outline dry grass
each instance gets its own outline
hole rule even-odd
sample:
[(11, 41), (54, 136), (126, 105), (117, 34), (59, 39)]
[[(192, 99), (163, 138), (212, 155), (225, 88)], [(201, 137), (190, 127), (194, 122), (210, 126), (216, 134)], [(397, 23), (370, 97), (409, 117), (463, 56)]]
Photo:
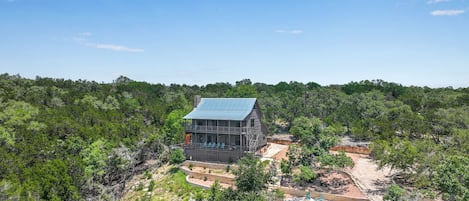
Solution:
[[(186, 176), (178, 167), (170, 165), (165, 165), (153, 171), (151, 179), (147, 179), (143, 174), (135, 176), (127, 186), (125, 195), (120, 200), (127, 201), (142, 200), (142, 198), (148, 198), (149, 200), (156, 201), (188, 200), (192, 197), (194, 197), (195, 193), (201, 193), (205, 194), (207, 192), (203, 189), (198, 187), (193, 186), (186, 182), (185, 178)], [(154, 189), (150, 193), (148, 190), (149, 185), (152, 180), (154, 181), (155, 185)], [(141, 189), (138, 188), (141, 182), (143, 184), (143, 188)]]

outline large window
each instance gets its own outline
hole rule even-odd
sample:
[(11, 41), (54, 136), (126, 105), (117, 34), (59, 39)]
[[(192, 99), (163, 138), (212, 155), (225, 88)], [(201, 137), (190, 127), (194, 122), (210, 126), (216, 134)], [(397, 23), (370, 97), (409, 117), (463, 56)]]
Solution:
[(207, 134), (207, 143), (217, 143), (217, 138), (216, 134)]
[(240, 144), (240, 136), (238, 135), (230, 135), (230, 145), (235, 146), (233, 145), (239, 146)]

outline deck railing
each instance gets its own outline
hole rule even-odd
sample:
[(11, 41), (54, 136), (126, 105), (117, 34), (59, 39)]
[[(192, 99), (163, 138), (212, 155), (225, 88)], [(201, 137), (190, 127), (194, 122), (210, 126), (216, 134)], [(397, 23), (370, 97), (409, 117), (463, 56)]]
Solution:
[(187, 144), (183, 145), (185, 149), (205, 149), (210, 150), (229, 151), (233, 151), (238, 150), (247, 151), (249, 147), (245, 146), (235, 145), (227, 145), (219, 143), (218, 144), (214, 143), (190, 143), (192, 144)]
[(246, 134), (249, 132), (249, 128), (245, 127), (237, 127), (217, 126), (212, 126), (200, 125), (186, 124), (185, 126), (185, 130), (188, 132), (201, 133), (209, 133), (228, 134)]

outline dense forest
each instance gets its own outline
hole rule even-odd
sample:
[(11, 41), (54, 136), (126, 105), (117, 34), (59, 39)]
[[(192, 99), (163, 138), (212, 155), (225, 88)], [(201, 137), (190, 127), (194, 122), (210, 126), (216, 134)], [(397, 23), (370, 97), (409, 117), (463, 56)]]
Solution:
[(112, 200), (120, 197), (126, 182), (132, 175), (142, 171), (139, 167), (147, 160), (152, 159), (162, 164), (170, 161), (169, 145), (183, 142), (182, 117), (191, 109), (194, 95), (205, 97), (257, 97), (263, 114), (263, 121), (271, 134), (291, 132), (300, 133), (298, 124), (310, 121), (319, 121), (339, 135), (362, 141), (371, 141), (372, 157), (382, 167), (388, 166), (397, 171), (395, 180), (408, 190), (417, 189), (437, 190), (445, 200), (469, 200), (469, 88), (435, 88), (407, 86), (380, 80), (353, 82), (343, 85), (321, 86), (317, 83), (281, 82), (275, 84), (253, 83), (248, 79), (238, 81), (234, 85), (229, 83), (215, 83), (202, 86), (173, 84), (167, 85), (135, 81), (123, 76), (110, 83), (98, 83), (93, 81), (44, 78), (28, 79), (15, 75), (1, 74), (0, 79), (0, 200), (66, 200), (97, 199)]

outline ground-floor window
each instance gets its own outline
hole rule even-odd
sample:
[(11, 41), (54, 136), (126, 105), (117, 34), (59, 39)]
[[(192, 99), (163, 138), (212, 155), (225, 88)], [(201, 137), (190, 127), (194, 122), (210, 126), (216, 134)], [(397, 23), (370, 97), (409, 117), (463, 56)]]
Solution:
[(239, 146), (240, 144), (240, 136), (238, 135), (230, 135), (230, 145), (235, 146)]
[(207, 143), (217, 143), (217, 135), (215, 134), (207, 134)]
[(223, 145), (227, 145), (231, 144), (229, 142), (229, 135), (221, 134), (220, 134), (218, 138), (218, 142), (221, 143), (225, 144)]
[(196, 134), (197, 138), (197, 142), (195, 143), (204, 143), (205, 141), (205, 134)]

